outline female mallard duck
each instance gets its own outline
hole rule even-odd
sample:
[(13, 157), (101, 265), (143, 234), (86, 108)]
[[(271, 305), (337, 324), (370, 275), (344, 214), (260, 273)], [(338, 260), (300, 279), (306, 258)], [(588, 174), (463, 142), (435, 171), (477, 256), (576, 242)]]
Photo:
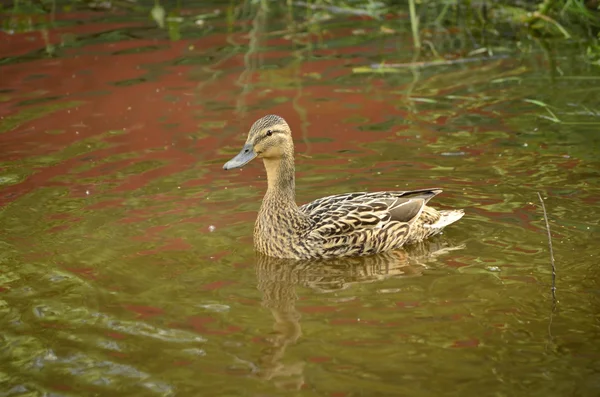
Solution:
[(426, 205), (429, 200), (440, 193), (442, 189), (430, 189), (410, 191), (359, 192), (328, 196), (298, 207), (295, 201), (294, 147), (290, 128), (284, 119), (275, 115), (268, 115), (258, 120), (252, 125), (245, 144), (240, 153), (222, 167), (226, 170), (244, 166), (256, 157), (262, 158), (267, 174), (268, 187), (254, 227), (254, 244), (257, 251), (272, 257), (296, 259), (326, 258), (369, 255), (396, 249), (406, 244), (417, 242), (438, 233), (446, 226), (460, 219), (465, 213), (461, 210), (438, 211)]

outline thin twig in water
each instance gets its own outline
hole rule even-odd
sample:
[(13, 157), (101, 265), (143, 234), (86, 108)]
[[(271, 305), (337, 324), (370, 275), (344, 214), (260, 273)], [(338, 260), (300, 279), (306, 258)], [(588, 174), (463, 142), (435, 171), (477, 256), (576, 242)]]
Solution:
[(544, 202), (540, 193), (538, 192), (538, 196), (542, 206), (546, 227), (548, 238), (548, 242), (550, 254), (551, 263), (552, 271), (552, 284), (551, 288), (554, 305), (556, 305), (556, 272), (555, 261), (553, 253), (553, 248), (551, 236), (550, 227)]
[(542, 206), (546, 228), (548, 236), (548, 241), (550, 253), (551, 262), (552, 270), (552, 284), (551, 288), (552, 294), (553, 299), (552, 310), (550, 314), (548, 325), (548, 332), (549, 340), (546, 346), (546, 350), (548, 350), (549, 344), (553, 342), (552, 330), (553, 316), (556, 310), (557, 305), (556, 294), (556, 288), (555, 284), (556, 280), (556, 271), (552, 243), (550, 228), (546, 210), (545, 205), (540, 193), (537, 193)]

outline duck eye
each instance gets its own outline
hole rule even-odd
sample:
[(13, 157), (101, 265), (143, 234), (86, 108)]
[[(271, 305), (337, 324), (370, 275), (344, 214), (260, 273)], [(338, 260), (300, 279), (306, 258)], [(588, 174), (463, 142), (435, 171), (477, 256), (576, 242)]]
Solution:
[(273, 132), (272, 130), (267, 130), (266, 134), (267, 136), (271, 136)]

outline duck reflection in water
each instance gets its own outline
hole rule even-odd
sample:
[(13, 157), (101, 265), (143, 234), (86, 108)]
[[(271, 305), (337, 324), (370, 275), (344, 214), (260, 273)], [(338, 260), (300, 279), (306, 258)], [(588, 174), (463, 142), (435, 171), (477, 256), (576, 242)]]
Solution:
[(353, 284), (374, 282), (392, 277), (399, 278), (420, 276), (427, 267), (427, 263), (448, 252), (462, 249), (465, 245), (455, 246), (440, 239), (410, 245), (404, 249), (365, 257), (354, 257), (325, 260), (294, 260), (269, 257), (256, 253), (256, 271), (258, 288), (262, 294), (262, 305), (270, 310), (274, 318), (273, 332), (266, 338), (269, 345), (262, 353), (255, 373), (260, 379), (273, 381), (277, 387), (288, 389), (300, 389), (304, 383), (304, 361), (289, 363), (284, 362), (284, 355), (288, 346), (295, 343), (302, 335), (300, 322), (301, 316), (295, 306), (297, 299), (296, 286), (309, 288), (319, 293), (329, 293), (350, 288)]

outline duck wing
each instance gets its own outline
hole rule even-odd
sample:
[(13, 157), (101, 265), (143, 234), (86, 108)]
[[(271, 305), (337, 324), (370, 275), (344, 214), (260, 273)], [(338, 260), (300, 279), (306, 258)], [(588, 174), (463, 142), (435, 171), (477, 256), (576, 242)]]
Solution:
[(390, 223), (397, 224), (411, 223), (418, 218), (427, 202), (441, 192), (441, 189), (427, 189), (423, 190), (387, 192), (356, 192), (330, 196), (319, 199), (301, 206), (300, 210), (310, 217), (315, 222), (310, 234), (314, 237), (320, 236), (325, 238), (352, 234), (372, 229), (383, 229)]

